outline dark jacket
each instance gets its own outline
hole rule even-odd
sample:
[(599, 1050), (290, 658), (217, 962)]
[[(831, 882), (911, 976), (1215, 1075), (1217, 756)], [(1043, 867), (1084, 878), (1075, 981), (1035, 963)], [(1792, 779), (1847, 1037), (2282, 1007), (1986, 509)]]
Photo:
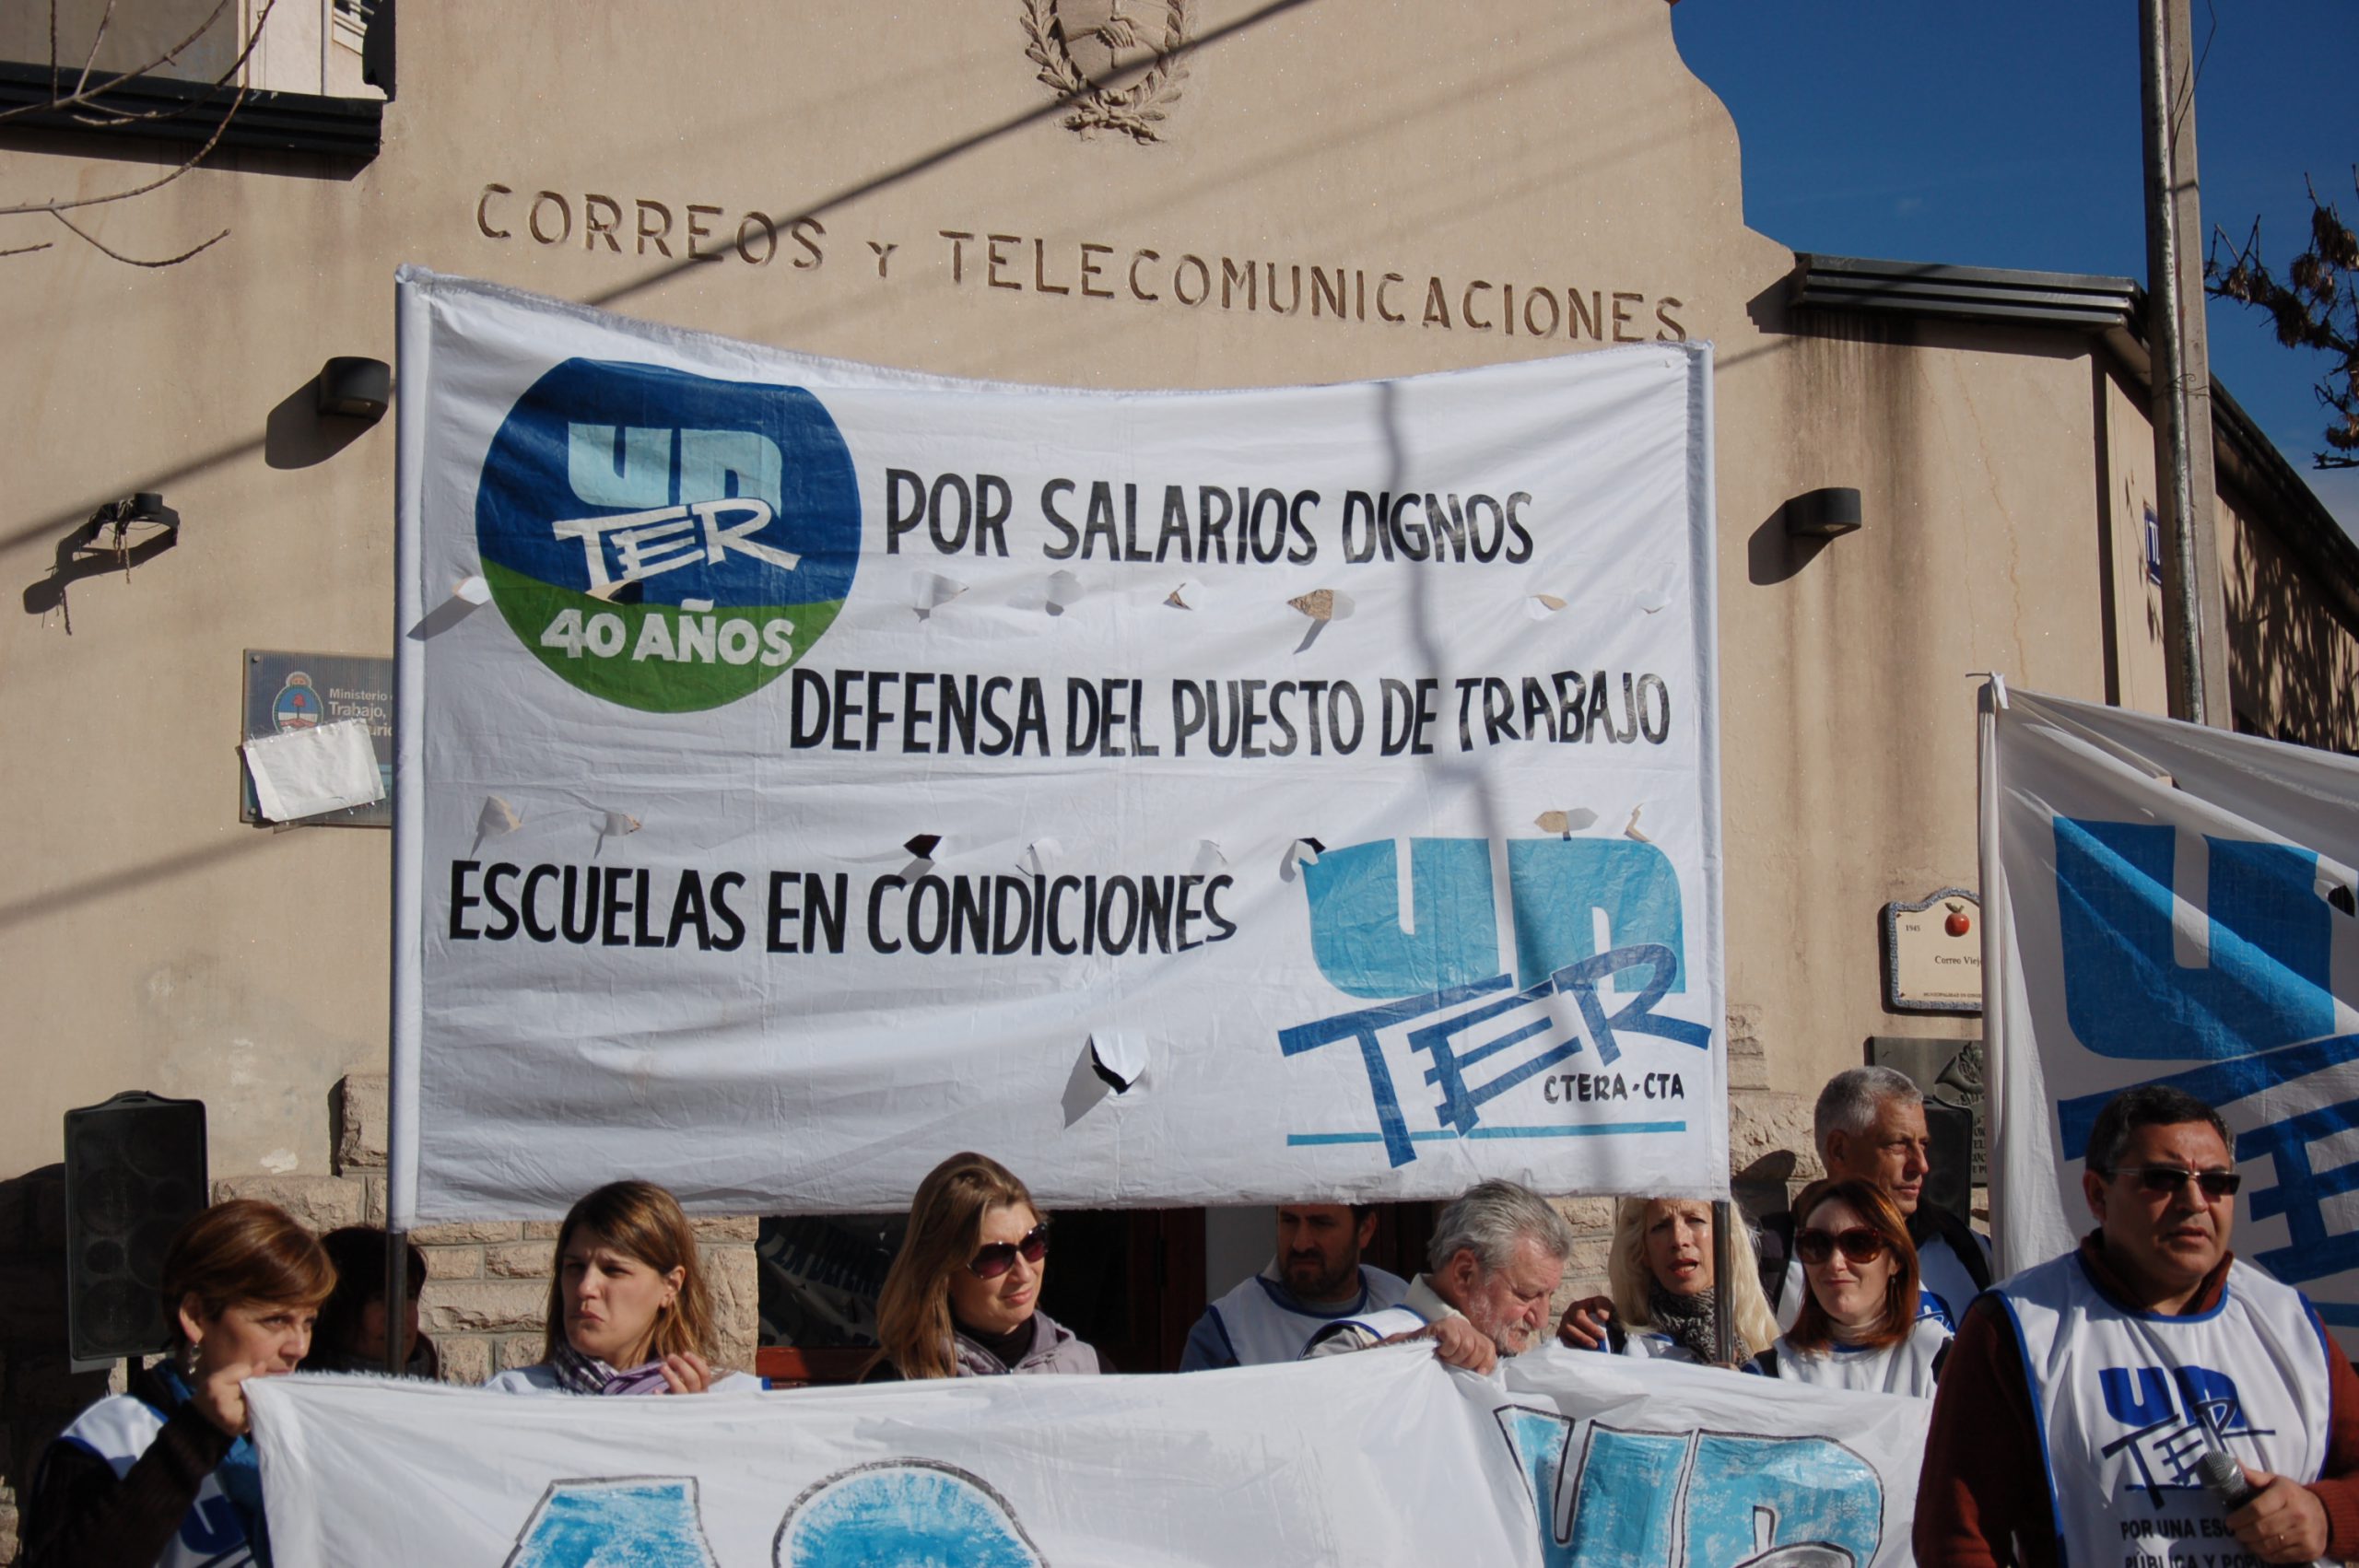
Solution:
[(20, 1568), (152, 1568), (172, 1541), (205, 1479), (229, 1453), (233, 1439), (208, 1422), (192, 1404), (179, 1404), (153, 1375), (144, 1369), (133, 1373), (127, 1392), (159, 1410), (170, 1410), (162, 1429), (127, 1473), (118, 1478), (108, 1461), (81, 1445), (58, 1440), (44, 1449), (25, 1506)]

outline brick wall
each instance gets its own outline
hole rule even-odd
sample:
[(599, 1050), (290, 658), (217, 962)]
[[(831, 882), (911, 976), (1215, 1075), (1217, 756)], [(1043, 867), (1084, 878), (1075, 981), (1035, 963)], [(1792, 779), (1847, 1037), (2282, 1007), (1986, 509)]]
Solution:
[[(540, 1360), (547, 1298), (553, 1270), (556, 1222), (477, 1221), (424, 1227), (411, 1234), (426, 1258), (428, 1280), (421, 1301), (421, 1324), (441, 1352), (445, 1380), (471, 1383)], [(349, 1223), (384, 1223), (387, 1083), (382, 1076), (354, 1074), (341, 1081), (334, 1096), (334, 1174), (311, 1176), (255, 1175), (217, 1179), (214, 1198), (253, 1197), (276, 1203), (321, 1232)], [(720, 1362), (734, 1369), (752, 1370), (758, 1329), (755, 1217), (696, 1220), (701, 1266), (714, 1297)]]

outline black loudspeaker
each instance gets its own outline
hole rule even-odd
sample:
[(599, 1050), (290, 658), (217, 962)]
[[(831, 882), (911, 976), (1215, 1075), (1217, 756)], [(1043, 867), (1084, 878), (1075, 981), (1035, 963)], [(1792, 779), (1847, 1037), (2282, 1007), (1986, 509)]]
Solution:
[(169, 1344), (170, 1325), (159, 1293), (165, 1252), (181, 1228), (205, 1207), (208, 1188), (205, 1114), (202, 1100), (170, 1100), (142, 1092), (125, 1092), (96, 1106), (70, 1110), (64, 1116), (68, 1353), (79, 1363), (158, 1352)]

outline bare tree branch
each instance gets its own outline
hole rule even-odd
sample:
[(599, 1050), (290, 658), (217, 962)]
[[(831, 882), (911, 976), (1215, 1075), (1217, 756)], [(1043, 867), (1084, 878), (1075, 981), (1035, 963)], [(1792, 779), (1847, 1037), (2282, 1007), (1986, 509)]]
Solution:
[[(135, 69), (114, 75), (94, 87), (89, 81), (90, 61), (87, 60), (74, 92), (45, 102), (0, 111), (0, 123), (25, 113), (76, 108), (104, 93), (122, 81), (146, 76), (177, 60), (178, 56), (205, 33), (229, 7), (231, 0), (219, 0), (196, 29), (167, 51)], [(246, 62), (276, 0), (267, 0), (247, 42), (229, 68), (211, 83), (221, 87)], [(57, 69), (54, 5), (52, 11), (52, 76)], [(94, 36), (89, 60), (94, 60), (100, 38)], [(102, 37), (107, 20), (102, 16), (99, 34)], [(112, 6), (111, 0), (107, 15), (111, 17)]]
[(126, 200), (151, 193), (182, 177), (205, 158), (221, 140), (248, 90), (241, 87), (204, 146), (167, 174), (144, 185), (95, 197), (0, 206), (0, 217), (45, 213), (56, 216), (65, 211)]
[(177, 264), (200, 253), (228, 236), (229, 230), (225, 228), (207, 240), (178, 255), (160, 260), (144, 260), (123, 254), (110, 248), (60, 213), (53, 212), (50, 215), (83, 240), (111, 259), (131, 265), (146, 268), (160, 268)]
[(0, 250), (0, 257), (4, 257), (23, 254), (53, 248), (53, 242), (44, 241), (37, 244), (4, 250)]
[[(97, 56), (111, 24), (115, 0), (108, 0), (94, 29), (88, 50), (76, 81), (77, 93), (87, 87)], [(158, 63), (153, 63), (146, 69), (151, 69)], [(220, 7), (217, 6), (216, 16)]]
[[(101, 128), (178, 118), (187, 112), (183, 107), (171, 107), (138, 113), (118, 111), (94, 99), (86, 105), (89, 112), (75, 114), (76, 121)], [(277, 0), (266, 0), (241, 53), (208, 84), (215, 88), (225, 87), (241, 69), (261, 40), (263, 29)], [(137, 76), (154, 68), (153, 64), (131, 76)], [(172, 53), (185, 47), (189, 40), (184, 40)], [(216, 8), (216, 15), (228, 1), (223, 0)], [(245, 89), (241, 83), (240, 102)], [(129, 78), (117, 76), (115, 83)], [(170, 53), (161, 59), (170, 60)], [(235, 113), (234, 103), (229, 112)]]
[(2312, 390), (2330, 416), (2322, 432), (2328, 450), (2313, 453), (2314, 466), (2322, 469), (2359, 468), (2359, 239), (2332, 205), (2320, 200), (2313, 184), (2306, 183), (2312, 206), (2309, 248), (2293, 258), (2281, 278), (2263, 261), (2259, 219), (2240, 245), (2216, 226), (2205, 268), (2207, 292), (2268, 312), (2282, 345), (2326, 355), (2330, 364)]

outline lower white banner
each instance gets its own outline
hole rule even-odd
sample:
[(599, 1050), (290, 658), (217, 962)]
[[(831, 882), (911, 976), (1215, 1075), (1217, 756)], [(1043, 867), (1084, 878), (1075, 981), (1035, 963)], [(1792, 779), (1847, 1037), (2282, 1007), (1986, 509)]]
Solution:
[(417, 1384), (301, 1375), (251, 1383), (274, 1558), (284, 1568), (318, 1564), (502, 1563), (505, 1568), (819, 1568), (823, 1565), (975, 1565), (1456, 1562), (1590, 1568), (1889, 1568), (1910, 1562), (1909, 1531), (1929, 1404), (1557, 1350), (1523, 1356), (1489, 1380), (1445, 1371), (1422, 1346), (1289, 1365), (1159, 1377), (973, 1379), (742, 1397), (616, 1399), (512, 1397)]

